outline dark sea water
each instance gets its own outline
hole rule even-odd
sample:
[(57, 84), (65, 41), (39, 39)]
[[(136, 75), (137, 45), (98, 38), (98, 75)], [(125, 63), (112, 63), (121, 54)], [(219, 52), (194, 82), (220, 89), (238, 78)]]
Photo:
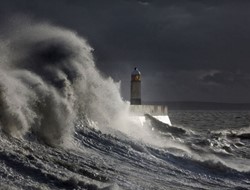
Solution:
[(54, 148), (39, 141), (30, 134), (21, 139), (17, 139), (1, 133), (0, 156), (0, 180), (2, 189), (137, 189), (243, 189), (250, 189), (250, 130), (249, 125), (250, 111), (205, 111), (170, 111), (170, 116), (173, 126), (170, 127), (155, 123), (146, 127), (156, 127), (151, 136), (158, 142), (160, 138), (162, 143), (151, 143), (136, 139), (114, 129), (100, 130), (95, 129), (88, 123), (82, 121), (75, 125), (74, 144), (68, 148)]

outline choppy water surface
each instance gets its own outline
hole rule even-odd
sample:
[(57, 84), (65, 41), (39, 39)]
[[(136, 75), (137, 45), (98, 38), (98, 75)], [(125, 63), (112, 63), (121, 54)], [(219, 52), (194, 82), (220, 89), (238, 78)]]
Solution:
[[(102, 132), (86, 125), (88, 123), (78, 123), (75, 127), (74, 140), (71, 148), (54, 148), (46, 145), (35, 138), (30, 134), (26, 135), (24, 139), (17, 139), (1, 133), (1, 150), (0, 154), (1, 164), (1, 184), (6, 187), (19, 189), (21, 187), (24, 189), (77, 189), (246, 189), (250, 188), (250, 147), (249, 128), (240, 127), (241, 123), (233, 122), (229, 123), (233, 119), (228, 117), (236, 114), (239, 117), (246, 117), (248, 112), (218, 112), (225, 120), (229, 126), (227, 129), (224, 125), (219, 128), (211, 130), (207, 127), (209, 125), (205, 121), (210, 120), (211, 128), (216, 128), (211, 121), (216, 120), (217, 116), (214, 111), (192, 111), (188, 112), (176, 111), (170, 113), (172, 120), (175, 129), (167, 128), (160, 131), (155, 130), (153, 134), (157, 140), (162, 139), (163, 144), (157, 146), (128, 136), (114, 129), (111, 131)], [(185, 127), (187, 121), (193, 128)], [(195, 130), (198, 126), (204, 130)]]
[(156, 121), (150, 121), (143, 127), (132, 121), (128, 113), (128, 103), (124, 102), (119, 92), (119, 85), (110, 78), (103, 77), (95, 66), (92, 54), (92, 49), (84, 39), (71, 31), (45, 23), (37, 23), (27, 20), (21, 21), (17, 19), (17, 23), (10, 24), (0, 36), (0, 166), (0, 184), (3, 189), (131, 189), (234, 189), (241, 190), (250, 188), (250, 145), (249, 111), (170, 111), (170, 118), (173, 124), (172, 128)]

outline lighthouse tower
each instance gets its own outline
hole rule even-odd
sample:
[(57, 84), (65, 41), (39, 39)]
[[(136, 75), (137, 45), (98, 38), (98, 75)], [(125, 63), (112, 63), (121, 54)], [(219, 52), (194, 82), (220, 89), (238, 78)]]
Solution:
[(137, 67), (135, 67), (131, 75), (131, 81), (130, 102), (131, 105), (141, 105), (141, 74)]
[[(131, 104), (129, 108), (132, 115), (130, 116), (136, 121), (134, 122), (138, 122), (143, 126), (146, 121), (146, 117), (152, 121), (159, 122), (171, 126), (171, 122), (168, 115), (168, 110), (166, 105), (141, 105), (141, 74), (137, 67), (135, 67), (131, 75), (131, 83), (130, 100), (130, 104)], [(161, 126), (163, 125), (158, 125)]]

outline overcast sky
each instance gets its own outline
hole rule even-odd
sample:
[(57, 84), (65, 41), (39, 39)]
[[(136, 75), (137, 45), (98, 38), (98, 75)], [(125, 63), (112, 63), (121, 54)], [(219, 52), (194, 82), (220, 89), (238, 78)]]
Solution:
[(121, 90), (123, 98), (129, 100), (130, 74), (134, 66), (138, 67), (142, 74), (143, 101), (202, 101), (225, 102), (250, 102), (250, 0), (240, 0), (1, 0), (0, 12), (1, 24), (8, 18), (17, 14), (23, 14), (33, 18), (38, 21), (48, 21), (60, 26), (73, 30), (88, 40), (89, 44), (94, 48), (94, 55), (97, 67), (107, 76), (111, 76), (117, 81), (121, 80)]

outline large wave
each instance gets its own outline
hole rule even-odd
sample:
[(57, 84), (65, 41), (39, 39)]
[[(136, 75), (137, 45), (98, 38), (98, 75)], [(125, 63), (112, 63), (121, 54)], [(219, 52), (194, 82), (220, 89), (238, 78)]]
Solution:
[(122, 110), (126, 110), (128, 106), (122, 99), (119, 90), (119, 83), (115, 83), (111, 78), (104, 78), (97, 69), (93, 61), (92, 50), (86, 40), (80, 37), (74, 32), (46, 23), (36, 23), (27, 19), (23, 20), (18, 19), (7, 26), (8, 30), (2, 31), (0, 40), (1, 44), (0, 51), (0, 116), (1, 128), (7, 133), (17, 137), (23, 136), (29, 131), (34, 132), (47, 143), (54, 146), (65, 142), (65, 140), (71, 136), (72, 129), (77, 118), (86, 116), (98, 123), (110, 125), (118, 116)]

